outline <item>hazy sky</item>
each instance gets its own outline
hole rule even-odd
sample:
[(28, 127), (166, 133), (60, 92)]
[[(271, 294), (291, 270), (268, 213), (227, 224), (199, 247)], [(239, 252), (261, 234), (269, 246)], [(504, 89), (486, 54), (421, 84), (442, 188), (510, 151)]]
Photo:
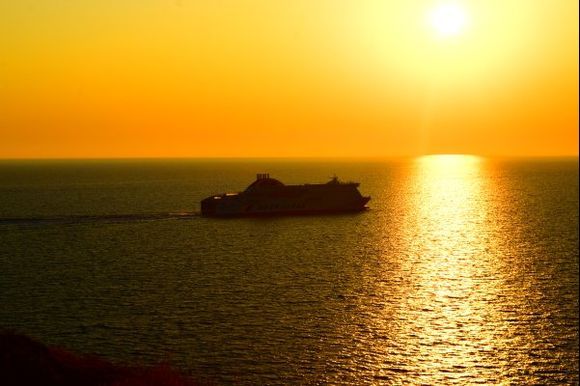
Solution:
[(1, 0), (0, 5), (0, 158), (24, 157), (110, 157), (317, 156), (391, 156), (433, 153), (471, 153), (487, 155), (578, 155), (578, 2), (574, 0), (488, 0), (484, 1), (366, 0)]

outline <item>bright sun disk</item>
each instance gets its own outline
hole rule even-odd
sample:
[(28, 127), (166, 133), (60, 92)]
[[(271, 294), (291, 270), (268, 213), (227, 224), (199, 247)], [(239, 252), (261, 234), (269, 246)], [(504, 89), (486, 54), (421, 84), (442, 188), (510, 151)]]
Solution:
[(465, 10), (461, 7), (455, 4), (442, 4), (431, 11), (429, 15), (429, 20), (430, 24), (438, 34), (445, 37), (457, 35), (463, 31), (467, 21), (467, 16)]

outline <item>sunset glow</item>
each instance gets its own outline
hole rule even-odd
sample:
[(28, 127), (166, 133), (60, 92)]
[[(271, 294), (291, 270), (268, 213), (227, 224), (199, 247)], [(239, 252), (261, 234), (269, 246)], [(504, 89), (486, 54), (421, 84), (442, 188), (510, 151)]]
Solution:
[(465, 27), (467, 20), (467, 16), (464, 10), (460, 7), (454, 4), (442, 4), (431, 11), (429, 15), (429, 21), (433, 28), (442, 36), (450, 36), (460, 34)]
[(541, 0), (439, 1), (319, 1), (274, 2), (257, 0), (212, 2), (185, 0), (46, 2), (25, 0), (0, 3), (0, 158), (147, 157), (377, 156), (381, 157), (445, 153), (516, 156), (578, 155), (578, 3), (573, 1), (546, 2)]

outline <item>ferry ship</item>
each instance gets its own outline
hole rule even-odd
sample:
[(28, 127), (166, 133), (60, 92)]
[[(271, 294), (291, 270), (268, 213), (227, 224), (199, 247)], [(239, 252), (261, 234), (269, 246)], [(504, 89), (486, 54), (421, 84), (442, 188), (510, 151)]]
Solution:
[(221, 217), (283, 215), (296, 215), (356, 212), (365, 210), (371, 196), (362, 196), (358, 189), (360, 183), (354, 182), (342, 182), (335, 176), (328, 183), (295, 185), (286, 185), (276, 179), (272, 178), (267, 174), (257, 174), (257, 179), (242, 192), (213, 195), (201, 200), (201, 212), (202, 216)]

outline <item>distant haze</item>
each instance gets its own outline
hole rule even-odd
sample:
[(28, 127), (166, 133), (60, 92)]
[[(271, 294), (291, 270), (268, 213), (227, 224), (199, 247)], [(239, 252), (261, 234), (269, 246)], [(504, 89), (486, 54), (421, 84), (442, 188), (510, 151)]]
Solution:
[(21, 0), (0, 2), (0, 158), (169, 157), (210, 157), (393, 156), (432, 153), (468, 153), (509, 156), (578, 155), (578, 1), (455, 0), (466, 16), (452, 36), (439, 36), (427, 20), (431, 9), (444, 1), (338, 1), (324, 0), (260, 1), (126, 0), (43, 1)]

